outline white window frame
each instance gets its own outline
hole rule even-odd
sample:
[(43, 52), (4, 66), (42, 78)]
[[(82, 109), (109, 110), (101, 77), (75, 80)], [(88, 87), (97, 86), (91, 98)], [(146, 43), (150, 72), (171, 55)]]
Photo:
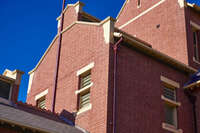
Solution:
[[(182, 129), (177, 129), (178, 127), (178, 120), (177, 111), (177, 107), (181, 106), (181, 103), (167, 98), (163, 95), (161, 95), (161, 99), (166, 103), (163, 104), (168, 104), (169, 106), (173, 106), (175, 109), (175, 117), (177, 118), (174, 118), (175, 122), (175, 124), (173, 125), (169, 124), (165, 122), (162, 123), (162, 128), (171, 132), (178, 133), (182, 133)], [(170, 79), (166, 77), (161, 75), (160, 79), (162, 82), (163, 87), (165, 87), (165, 86), (170, 88), (171, 89), (175, 89), (180, 88), (180, 84), (177, 82)], [(177, 99), (176, 97), (175, 99)]]
[(42, 92), (35, 96), (35, 101), (36, 101), (44, 96), (46, 96), (48, 93), (48, 89), (46, 89), (46, 90)]
[[(83, 74), (89, 71), (91, 71), (91, 70), (94, 66), (94, 62), (91, 62), (91, 63), (77, 71), (77, 74), (75, 74), (79, 77), (78, 78)], [(93, 82), (91, 82), (91, 83), (83, 88), (76, 90), (75, 93), (77, 96), (82, 93), (88, 90), (93, 86)], [(92, 104), (91, 103), (86, 106), (78, 109), (77, 114), (78, 115), (82, 114), (84, 112), (88, 111), (92, 109)]]

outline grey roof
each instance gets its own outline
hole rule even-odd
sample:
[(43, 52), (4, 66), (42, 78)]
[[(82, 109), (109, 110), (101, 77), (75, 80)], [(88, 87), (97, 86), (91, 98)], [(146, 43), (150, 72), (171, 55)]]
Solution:
[(13, 106), (8, 105), (1, 103), (0, 104), (0, 121), (4, 121), (10, 123), (15, 124), (19, 126), (25, 127), (37, 130), (50, 133), (84, 133), (75, 127), (60, 122), (58, 122), (33, 114), (18, 109)]

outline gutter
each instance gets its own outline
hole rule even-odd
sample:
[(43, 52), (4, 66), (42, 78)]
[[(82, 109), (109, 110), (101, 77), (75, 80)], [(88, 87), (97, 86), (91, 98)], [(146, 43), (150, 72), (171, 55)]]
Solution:
[(58, 75), (59, 66), (60, 58), (61, 47), (62, 39), (62, 32), (63, 28), (64, 16), (65, 0), (63, 0), (63, 4), (61, 16), (61, 26), (59, 32), (59, 42), (57, 51), (56, 64), (54, 79), (53, 88), (53, 97), (51, 111), (54, 112), (55, 112), (55, 108), (56, 94), (57, 87)]
[[(162, 53), (159, 51), (152, 48), (151, 45), (141, 40), (126, 33), (116, 28), (115, 31), (121, 33), (123, 37), (125, 42), (126, 42), (135, 48), (143, 52), (148, 55), (157, 59), (175, 68), (177, 68), (177, 69), (187, 73), (192, 74), (196, 72), (197, 72), (197, 70), (177, 60), (163, 53)], [(114, 35), (115, 37), (115, 34)]]
[(117, 77), (117, 51), (120, 44), (123, 40), (123, 38), (121, 34), (117, 33), (115, 34), (114, 32), (114, 36), (117, 36), (121, 38), (113, 45), (114, 59), (114, 66), (113, 81), (113, 133), (116, 133), (116, 100), (117, 98), (116, 93), (117, 87), (116, 83)]

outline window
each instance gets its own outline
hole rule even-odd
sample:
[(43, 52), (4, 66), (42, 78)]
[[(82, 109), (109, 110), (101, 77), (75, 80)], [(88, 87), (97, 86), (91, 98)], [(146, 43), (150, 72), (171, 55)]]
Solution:
[(165, 123), (166, 123), (175, 127), (177, 127), (177, 108), (175, 104), (173, 104), (173, 102), (175, 103), (176, 101), (176, 89), (173, 87), (167, 86), (169, 85), (164, 85), (163, 90), (163, 94), (164, 98), (162, 99), (165, 99), (164, 107), (165, 115)]
[(78, 88), (79, 89), (75, 91), (75, 93), (77, 96), (77, 115), (81, 114), (82, 113), (92, 109), (91, 98), (91, 88), (93, 85), (92, 79), (91, 76), (91, 71), (94, 66), (94, 62), (91, 62), (91, 63), (87, 65), (79, 70), (78, 70), (76, 74), (79, 80)]
[(194, 59), (197, 61), (199, 61), (199, 47), (198, 44), (199, 46), (198, 34), (198, 30), (197, 30), (194, 28), (192, 28), (193, 38), (193, 43), (194, 55)]
[(141, 7), (141, 0), (138, 0), (137, 2), (137, 6), (138, 8)]
[(89, 105), (90, 103), (90, 90), (86, 90), (85, 92), (79, 94), (80, 96), (80, 100), (79, 105), (80, 103), (79, 108), (82, 108)]
[(177, 82), (167, 78), (161, 75), (160, 80), (161, 78), (162, 84), (163, 95), (162, 93), (161, 98), (164, 102), (164, 120), (162, 124), (162, 127), (163, 129), (168, 131), (169, 132), (178, 133), (182, 133), (182, 129), (178, 129), (177, 124), (178, 120), (177, 119), (177, 108), (182, 105), (181, 104), (180, 102), (177, 102), (176, 92), (177, 88), (180, 88), (180, 84)]
[(176, 121), (177, 117), (176, 119), (177, 115), (176, 117), (177, 110), (176, 112), (176, 107), (173, 106), (169, 104), (165, 103), (164, 107), (165, 105), (164, 110), (165, 108), (165, 123), (170, 124), (168, 125), (172, 125), (176, 127)]
[(192, 38), (192, 42), (190, 43), (193, 43), (193, 59), (194, 61), (198, 61), (199, 64), (200, 58), (200, 45), (199, 47), (200, 43), (200, 38), (199, 40), (200, 32), (199, 34), (200, 29), (200, 25), (192, 21), (190, 21), (191, 28)]
[(91, 70), (90, 70), (86, 72), (81, 75), (80, 76), (80, 82), (79, 86), (80, 86), (78, 97), (79, 97), (78, 100), (79, 98), (79, 103), (78, 108), (80, 109), (88, 106), (89, 104), (90, 106), (90, 88), (92, 83), (91, 80)]
[(1, 81), (0, 79), (0, 97), (1, 97), (8, 100), (10, 99), (11, 91), (11, 84), (4, 81)]
[(40, 98), (37, 100), (37, 107), (42, 109), (46, 109), (46, 105), (45, 104), (46, 100), (46, 96), (44, 96)]
[(175, 95), (176, 92), (174, 91), (176, 90), (169, 87), (164, 86), (163, 93), (164, 97), (174, 101), (176, 101), (176, 93)]

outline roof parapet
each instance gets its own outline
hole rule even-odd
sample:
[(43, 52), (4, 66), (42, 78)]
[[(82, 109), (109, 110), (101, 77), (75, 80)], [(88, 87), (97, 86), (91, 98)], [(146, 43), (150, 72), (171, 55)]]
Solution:
[[(75, 7), (76, 13), (82, 12), (83, 5), (84, 6), (86, 5), (82, 2), (79, 1), (74, 4), (67, 4), (66, 8), (64, 9), (63, 13), (65, 13), (69, 7)], [(61, 14), (58, 18), (57, 16), (57, 20), (56, 18), (57, 21), (61, 19)]]

